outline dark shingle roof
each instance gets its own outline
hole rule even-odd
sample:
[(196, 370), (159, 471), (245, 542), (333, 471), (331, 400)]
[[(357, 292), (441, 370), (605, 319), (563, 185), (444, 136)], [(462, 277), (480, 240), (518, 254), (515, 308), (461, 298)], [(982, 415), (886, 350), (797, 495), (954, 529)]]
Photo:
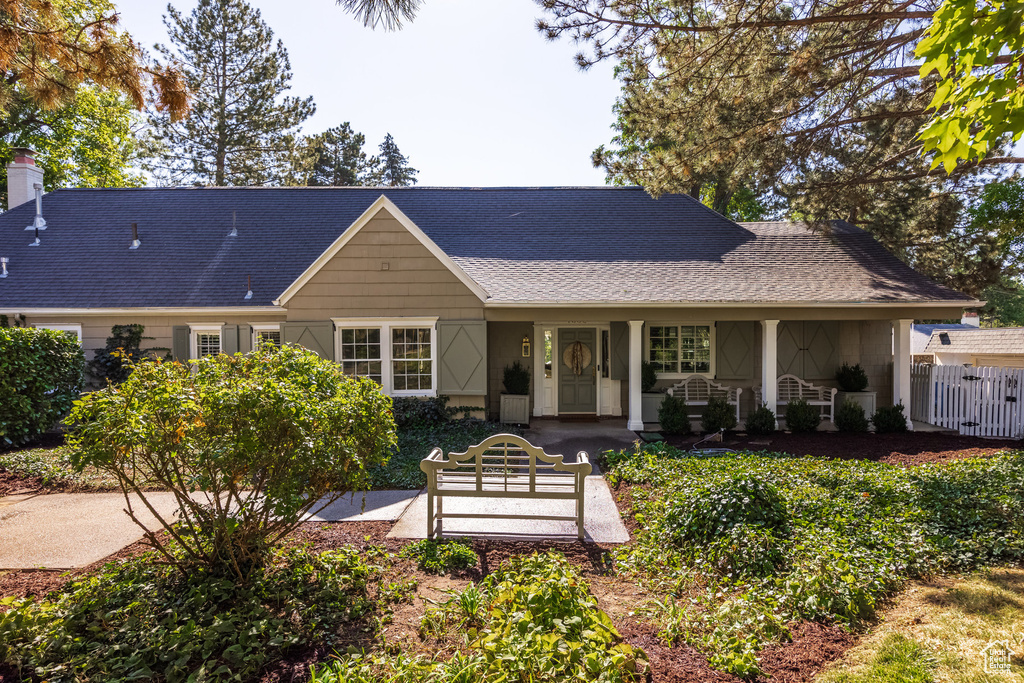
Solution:
[[(639, 188), (175, 188), (59, 190), (44, 196), (43, 212), (48, 224), (39, 248), (28, 247), (33, 206), (31, 202), (0, 216), (0, 256), (10, 257), (10, 277), (0, 281), (0, 309), (62, 307), (266, 306), (270, 304), (383, 193), (498, 302), (781, 302), (971, 302), (969, 298), (933, 283), (892, 256), (866, 233), (846, 224), (837, 224), (831, 240), (792, 223), (733, 223), (684, 195), (666, 195), (655, 201)], [(142, 247), (129, 251), (131, 222), (138, 222)], [(226, 237), (237, 213), (238, 238)], [(254, 297), (243, 301), (250, 274)]]

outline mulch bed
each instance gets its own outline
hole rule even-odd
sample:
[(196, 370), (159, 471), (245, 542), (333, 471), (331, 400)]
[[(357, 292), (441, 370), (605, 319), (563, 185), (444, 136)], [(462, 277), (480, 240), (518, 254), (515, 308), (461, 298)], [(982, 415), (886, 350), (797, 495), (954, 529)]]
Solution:
[[(902, 434), (891, 434), (820, 432), (801, 434), (779, 432), (768, 436), (754, 437), (739, 433), (726, 435), (722, 443), (708, 443), (707, 447), (724, 447), (758, 451), (766, 450), (804, 456), (869, 460), (904, 466), (946, 462), (969, 457), (989, 457), (1003, 450), (1024, 448), (1024, 442), (1013, 440), (1003, 440), (930, 432), (910, 432)], [(688, 448), (701, 438), (697, 436), (667, 436), (666, 441), (673, 446)]]

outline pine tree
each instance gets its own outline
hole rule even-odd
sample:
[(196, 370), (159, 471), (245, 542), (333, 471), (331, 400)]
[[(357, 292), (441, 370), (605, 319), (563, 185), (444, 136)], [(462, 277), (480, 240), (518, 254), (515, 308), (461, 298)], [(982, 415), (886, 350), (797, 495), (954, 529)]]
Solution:
[(368, 156), (363, 150), (366, 136), (353, 130), (347, 121), (340, 125), (318, 134), (310, 135), (304, 139), (296, 166), (294, 180), (296, 184), (314, 186), (354, 186), (366, 184), (373, 179), (377, 158)]
[(192, 96), (192, 115), (177, 123), (159, 111), (150, 116), (153, 153), (147, 168), (174, 181), (219, 185), (281, 184), (288, 180), (291, 157), (299, 126), (316, 110), (311, 98), (286, 97), (292, 75), (287, 51), (255, 9), (243, 0), (201, 0), (188, 17), (170, 5), (164, 20), (172, 45), (155, 47), (168, 62), (177, 64), (185, 74)]
[(391, 187), (408, 186), (416, 183), (415, 175), (419, 172), (408, 164), (408, 160), (400, 151), (389, 132), (379, 147), (380, 151), (379, 163), (376, 175), (378, 184)]

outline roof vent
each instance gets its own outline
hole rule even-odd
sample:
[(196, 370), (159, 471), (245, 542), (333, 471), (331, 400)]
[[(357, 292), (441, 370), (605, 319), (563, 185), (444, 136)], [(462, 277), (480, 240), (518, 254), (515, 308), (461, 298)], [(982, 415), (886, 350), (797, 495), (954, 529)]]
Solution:
[(139, 240), (137, 223), (131, 223), (132, 233), (132, 241), (130, 245), (129, 249), (132, 250), (138, 249), (141, 245), (141, 241)]
[(253, 294), (251, 287), (251, 274), (247, 278), (247, 292), (244, 297), (244, 300), (249, 300), (252, 298)]
[(237, 237), (238, 235), (236, 224), (237, 212), (233, 212), (232, 224), (232, 228), (228, 236), (231, 237)]
[[(30, 247), (37, 247), (41, 245), (41, 241), (39, 235), (39, 228), (34, 228), (35, 232), (35, 240), (28, 245)], [(33, 229), (30, 225), (29, 229)]]
[(0, 278), (5, 278), (8, 276), (7, 265), (9, 262), (9, 257), (0, 257)]
[(42, 196), (43, 185), (40, 183), (34, 183), (33, 186), (35, 192), (36, 210), (36, 214), (33, 221), (33, 224), (26, 227), (25, 230), (35, 230), (38, 234), (38, 231), (46, 229), (47, 225), (45, 220), (42, 215)]

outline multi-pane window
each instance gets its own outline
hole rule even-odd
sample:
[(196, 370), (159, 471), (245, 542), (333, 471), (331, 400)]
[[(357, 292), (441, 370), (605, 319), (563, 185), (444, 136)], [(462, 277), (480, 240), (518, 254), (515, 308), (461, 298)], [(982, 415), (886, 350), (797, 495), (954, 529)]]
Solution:
[(260, 330), (258, 329), (254, 331), (256, 346), (264, 344), (269, 344), (280, 347), (281, 343), (281, 334), (280, 330)]
[(210, 355), (220, 354), (221, 350), (221, 337), (220, 332), (197, 331), (195, 334), (195, 350), (196, 348), (195, 358), (201, 358)]
[(649, 359), (659, 373), (666, 374), (711, 373), (711, 327), (707, 325), (665, 325), (651, 326), (649, 331), (648, 348)]
[(342, 328), (340, 332), (341, 342), (340, 346), (342, 367), (344, 372), (351, 375), (368, 377), (379, 383), (382, 382), (381, 330), (377, 328)]
[(394, 391), (415, 391), (432, 389), (432, 361), (431, 328), (391, 328), (392, 344), (392, 381)]

